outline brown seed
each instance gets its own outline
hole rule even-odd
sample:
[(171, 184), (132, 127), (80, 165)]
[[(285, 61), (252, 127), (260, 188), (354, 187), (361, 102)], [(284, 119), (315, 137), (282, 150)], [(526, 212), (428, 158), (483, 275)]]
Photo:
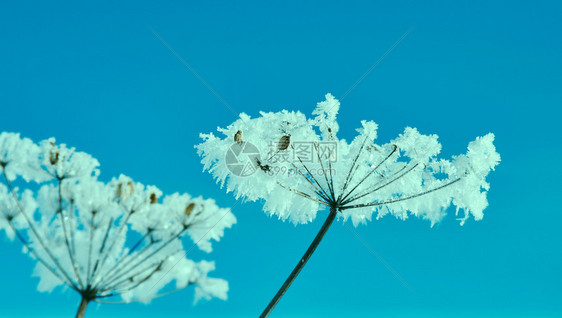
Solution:
[(237, 143), (243, 143), (243, 132), (240, 130), (238, 130), (235, 135), (234, 137), (234, 141)]
[[(117, 187), (117, 198), (121, 199), (125, 196), (132, 195), (133, 191), (133, 183), (131, 182), (127, 182), (126, 184), (120, 183)], [(124, 188), (125, 185), (128, 189)]]
[(58, 151), (54, 152), (54, 154), (51, 150), (49, 159), (51, 164), (51, 165), (55, 165), (58, 161), (59, 159), (59, 155)]
[(127, 181), (127, 185), (129, 188), (129, 193), (127, 194), (132, 195), (134, 189), (133, 184), (133, 183), (129, 181), (128, 183)]
[(154, 194), (156, 193), (151, 193), (150, 196), (150, 202), (151, 204), (155, 204), (158, 203), (158, 199), (156, 195)]
[(261, 170), (265, 172), (269, 172), (270, 168), (270, 166), (268, 165), (262, 165), (260, 160), (256, 160), (257, 164)]
[(185, 209), (185, 215), (188, 216), (190, 215), (195, 206), (195, 204), (194, 203), (190, 203)]
[(282, 136), (278, 143), (278, 150), (280, 151), (285, 150), (289, 147), (290, 143), (290, 136), (288, 135), (284, 135), (286, 136)]

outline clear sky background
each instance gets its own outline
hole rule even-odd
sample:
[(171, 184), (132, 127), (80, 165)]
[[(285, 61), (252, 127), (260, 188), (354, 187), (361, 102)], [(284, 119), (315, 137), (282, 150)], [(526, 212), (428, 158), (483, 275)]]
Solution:
[[(48, 4), (36, 1), (3, 1), (0, 5), (0, 130), (17, 132), (36, 141), (50, 137), (93, 155), (101, 162), (101, 178), (106, 181), (121, 173), (170, 193), (178, 191), (215, 198), (222, 207), (234, 206), (236, 200), (217, 186), (210, 175), (203, 172), (193, 145), (200, 142), (198, 135), (232, 123), (237, 118), (150, 30), (156, 31), (234, 110), (256, 116), (258, 111), (299, 110), (308, 115), (328, 91), (339, 98), (410, 28), (411, 32), (343, 100), (339, 116), (341, 137), (351, 139), (363, 118), (378, 122), (380, 143), (393, 139), (408, 125), (440, 136), (445, 157), (465, 152), (468, 142), (491, 131), (496, 134), (496, 145), (503, 161), (490, 176), (489, 205), (481, 222), (470, 220), (461, 228), (453, 213), (431, 229), (429, 222), (412, 218), (402, 222), (389, 216), (360, 227), (356, 231), (413, 289), (406, 288), (341, 222), (335, 223), (306, 267), (270, 317), (561, 317), (562, 269), (560, 186), (562, 79), (562, 1), (422, 1), (311, 1), (306, 3), (201, 1), (162, 3), (139, 1)], [(204, 301), (192, 307), (192, 289), (142, 305), (90, 305), (86, 317), (257, 317), (286, 278), (324, 221), (322, 213), (313, 224), (295, 226), (264, 215), (260, 203), (244, 203), (232, 209), (239, 221), (209, 255), (192, 251), (190, 258), (216, 260), (217, 270), (212, 274), (230, 281), (229, 301)], [(0, 317), (72, 317), (80, 299), (72, 291), (36, 292), (37, 278), (30, 278), (33, 262), (21, 253), (21, 244), (0, 237)]]

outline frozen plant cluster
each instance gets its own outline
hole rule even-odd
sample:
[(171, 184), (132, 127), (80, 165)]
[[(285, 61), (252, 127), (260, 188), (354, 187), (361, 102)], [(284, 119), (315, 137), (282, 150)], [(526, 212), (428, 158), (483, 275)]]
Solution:
[[(469, 143), (467, 153), (454, 156), (450, 160), (438, 158), (441, 148), (437, 135), (424, 135), (415, 128), (407, 127), (402, 134), (387, 143), (375, 144), (378, 125), (372, 121), (362, 121), (356, 137), (350, 141), (338, 138), (339, 126), (337, 120), (340, 103), (331, 94), (327, 94), (324, 101), (318, 103), (310, 118), (298, 111), (260, 112), (260, 117), (252, 118), (243, 112), (236, 121), (225, 128), (218, 128), (218, 134), (201, 134), (203, 142), (196, 146), (204, 166), (228, 192), (233, 191), (236, 197), (251, 201), (263, 200), (265, 212), (296, 223), (306, 223), (313, 220), (319, 210), (326, 208), (336, 212), (344, 221), (350, 218), (355, 226), (372, 219), (374, 213), (377, 219), (389, 214), (404, 220), (411, 214), (428, 220), (433, 224), (443, 219), (449, 206), (454, 205), (462, 225), (472, 214), (475, 220), (480, 220), (487, 205), (487, 175), (501, 160), (493, 144), (494, 136), (492, 132)], [(241, 148), (236, 153), (244, 154), (243, 148), (251, 144), (258, 148), (261, 155), (247, 158), (248, 164), (257, 167), (256, 172), (248, 176), (240, 176), (232, 172), (224, 155), (233, 147)], [(301, 147), (304, 141), (312, 143), (312, 158), (303, 159)], [(320, 150), (323, 144), (335, 144), (328, 152)], [(291, 173), (269, 173), (274, 166), (277, 171), (290, 171)], [(272, 144), (278, 145), (273, 155), (270, 150)], [(278, 160), (280, 156), (288, 160)]]
[(223, 235), (225, 229), (230, 227), (237, 221), (229, 209), (218, 208), (214, 200), (177, 193), (164, 196), (156, 186), (146, 186), (122, 174), (107, 183), (99, 181), (98, 161), (88, 154), (55, 142), (53, 138), (36, 143), (15, 133), (2, 132), (0, 136), (0, 163), (3, 181), (0, 185), (0, 231), (4, 230), (10, 239), (18, 238), (24, 245), (24, 252), (38, 262), (32, 275), (39, 277), (38, 291), (50, 291), (61, 285), (78, 292), (86, 303), (110, 297), (120, 297), (123, 302), (138, 301), (147, 302), (154, 298), (191, 286), (195, 287), (195, 299), (227, 298), (228, 284), (225, 280), (206, 276), (216, 267), (212, 261), (196, 262), (185, 257), (192, 243), (205, 252), (212, 251), (211, 241), (218, 241)]

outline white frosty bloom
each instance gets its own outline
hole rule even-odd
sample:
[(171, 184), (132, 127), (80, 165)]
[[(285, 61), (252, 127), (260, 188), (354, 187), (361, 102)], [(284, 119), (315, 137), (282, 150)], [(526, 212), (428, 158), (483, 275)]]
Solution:
[(0, 166), (2, 166), (6, 177), (12, 182), (19, 175), (27, 181), (33, 180), (36, 181), (41, 181), (49, 178), (49, 176), (39, 172), (39, 162), (38, 158), (40, 150), (41, 149), (28, 138), (20, 138), (19, 133), (2, 132), (0, 135)]
[(10, 240), (13, 240), (15, 234), (14, 229), (18, 230), (19, 229), (25, 228), (25, 221), (22, 214), (20, 212), (20, 208), (21, 208), (28, 212), (34, 211), (37, 207), (37, 203), (33, 197), (32, 192), (28, 190), (24, 191), (22, 195), (18, 195), (18, 189), (14, 189), (14, 193), (18, 198), (20, 206), (17, 203), (14, 199), (8, 188), (2, 184), (0, 184), (0, 231), (5, 230)]
[[(226, 128), (218, 128), (218, 134), (200, 134), (204, 142), (196, 146), (204, 166), (228, 192), (233, 191), (236, 197), (252, 201), (263, 200), (265, 212), (296, 223), (307, 223), (314, 219), (318, 211), (327, 207), (336, 210), (344, 220), (350, 218), (354, 225), (371, 220), (374, 212), (377, 218), (389, 214), (404, 220), (410, 214), (429, 220), (433, 224), (441, 220), (451, 204), (464, 211), (461, 224), (472, 214), (476, 220), (481, 219), (487, 203), (486, 195), (489, 185), (485, 179), (490, 171), (499, 163), (500, 157), (493, 144), (494, 134), (489, 134), (470, 143), (466, 154), (454, 157), (450, 160), (437, 158), (441, 148), (437, 135), (424, 135), (414, 128), (408, 127), (396, 138), (387, 143), (376, 144), (378, 125), (371, 121), (362, 121), (356, 137), (350, 142), (338, 138), (339, 127), (336, 116), (341, 104), (330, 94), (326, 94), (326, 100), (318, 104), (311, 119), (299, 112), (282, 111), (274, 113), (261, 112), (259, 117), (253, 118), (245, 114)], [(233, 159), (253, 166), (255, 173), (241, 173), (233, 168)], [(285, 150), (279, 150), (272, 146), (284, 136), (290, 136), (290, 146)], [(233, 137), (240, 130), (244, 135), (244, 143), (234, 143)], [(245, 156), (251, 146), (255, 146), (260, 153)], [(236, 156), (225, 156), (230, 150)]]
[[(211, 242), (220, 240), (225, 230), (237, 222), (229, 209), (218, 208), (214, 200), (177, 193), (166, 196), (156, 187), (141, 184), (123, 174), (107, 183), (99, 181), (98, 161), (90, 155), (55, 143), (54, 137), (36, 144), (28, 139), (20, 139), (19, 134), (1, 133), (0, 138), (0, 159), (3, 181), (0, 185), (0, 228), (12, 239), (17, 235), (24, 245), (27, 253), (38, 262), (32, 274), (39, 278), (38, 291), (50, 291), (60, 285), (78, 291), (87, 302), (117, 296), (126, 301), (147, 301), (170, 292), (168, 283), (175, 282), (177, 291), (193, 284), (196, 290), (196, 299), (216, 297), (225, 300), (228, 287), (227, 281), (206, 276), (214, 267), (214, 263), (205, 261), (195, 262), (185, 257), (194, 244), (207, 253), (212, 250)], [(22, 192), (13, 186), (12, 181), (27, 185), (18, 178), (39, 183)]]

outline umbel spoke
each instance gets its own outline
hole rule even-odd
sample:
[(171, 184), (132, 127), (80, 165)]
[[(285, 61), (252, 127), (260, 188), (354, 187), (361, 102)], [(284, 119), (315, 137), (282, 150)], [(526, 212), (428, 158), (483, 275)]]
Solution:
[[(344, 206), (351, 202), (355, 201), (361, 198), (378, 191), (391, 184), (405, 176), (415, 169), (419, 164), (416, 163), (405, 172), (399, 175), (399, 176), (380, 186), (368, 191), (367, 192), (344, 201), (342, 204)], [(382, 182), (386, 180), (382, 180), (378, 183), (374, 185), (378, 185), (381, 181)], [(404, 170), (406, 168), (401, 168), (400, 171)], [(345, 197), (349, 196), (349, 194), (345, 196)]]
[(375, 173), (379, 167), (383, 164), (397, 151), (398, 147), (395, 145), (393, 145), (394, 147), (392, 151), (377, 165), (370, 172), (366, 174), (364, 178), (363, 178), (342, 198), (341, 197), (344, 193), (345, 190), (342, 190), (342, 194), (341, 192), (340, 197), (341, 199), (340, 202), (342, 202), (356, 190), (367, 178)]
[(366, 203), (362, 204), (352, 205), (342, 207), (341, 210), (351, 209), (356, 208), (371, 207), (375, 206), (386, 205), (402, 201), (410, 200), (439, 190), (452, 185), (460, 181), (461, 177), (456, 179), (436, 188), (422, 192), (417, 194), (406, 196), (400, 198), (387, 200), (383, 201)]

